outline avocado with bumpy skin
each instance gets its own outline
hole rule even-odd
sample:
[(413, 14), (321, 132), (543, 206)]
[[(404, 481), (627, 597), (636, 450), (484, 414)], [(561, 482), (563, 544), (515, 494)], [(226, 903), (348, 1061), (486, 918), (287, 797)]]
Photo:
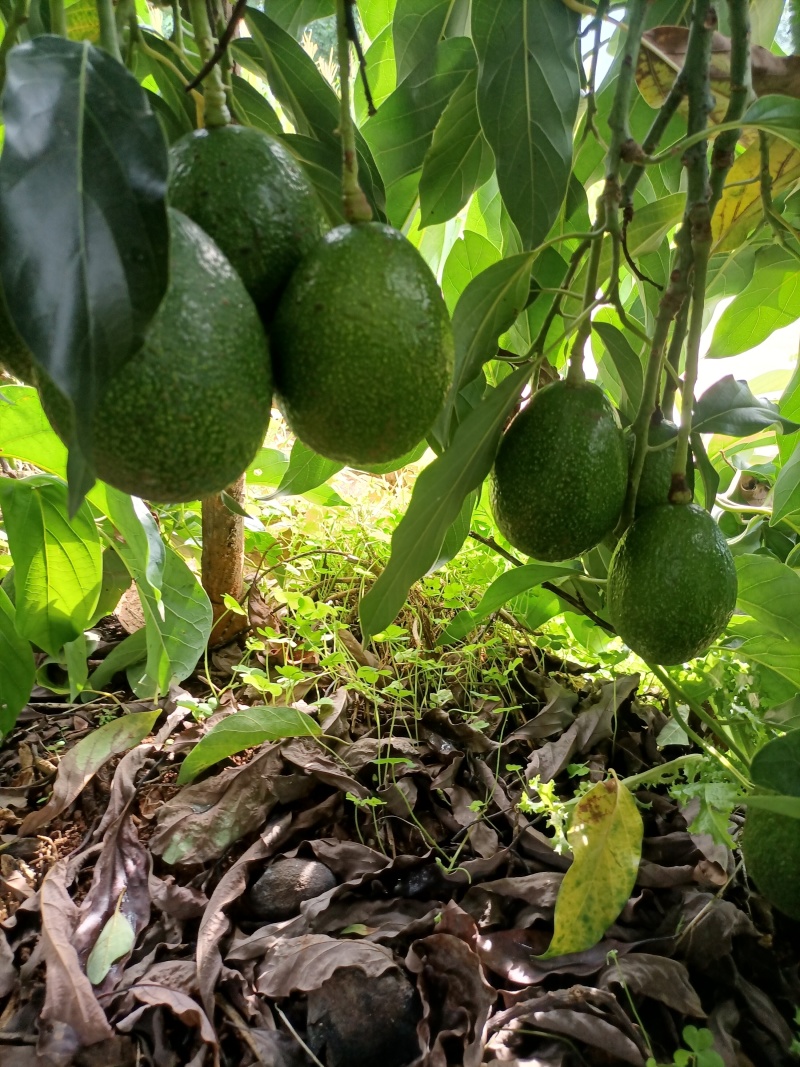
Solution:
[(632, 523), (619, 542), (610, 562), (607, 587), (607, 605), (613, 625), (624, 642), (644, 660), (664, 665), (680, 664), (701, 655), (723, 632), (735, 608), (737, 593), (736, 568), (726, 541), (714, 519), (702, 508), (693, 504), (664, 504), (646, 511)]
[(777, 909), (795, 920), (800, 920), (800, 821), (790, 816), (754, 807), (748, 807), (740, 844), (747, 872), (764, 897)]
[(379, 222), (339, 226), (323, 237), (294, 273), (276, 311), (270, 335), (277, 398), (293, 432), (320, 455), (354, 466), (384, 463), (404, 455), (427, 435), (443, 403), (453, 370), (453, 339), (449, 316), (437, 282), (421, 255), (401, 233)]
[[(225, 489), (244, 471), (263, 442), (270, 416), (272, 384), (267, 343), (258, 312), (235, 271), (214, 242), (191, 219), (170, 209), (170, 281), (166, 295), (148, 329), (142, 349), (118, 370), (96, 410), (91, 458), (99, 477), (122, 491), (154, 501), (177, 502), (192, 501)], [(50, 379), (39, 381), (44, 411), (65, 444), (72, 438), (72, 411)]]
[[(637, 491), (635, 513), (637, 517), (650, 508), (662, 505), (668, 502), (672, 479), (672, 469), (676, 448), (678, 428), (670, 420), (663, 420), (650, 426), (648, 438), (650, 449), (646, 455)], [(695, 473), (691, 453), (687, 462), (686, 479), (689, 490), (693, 495)], [(632, 435), (628, 437), (630, 453), (632, 458), (634, 447), (634, 439)]]
[(194, 131), (177, 140), (170, 148), (169, 198), (171, 205), (193, 219), (218, 245), (239, 274), (265, 320), (270, 318), (277, 300), (295, 268), (328, 228), (317, 197), (295, 159), (279, 141), (254, 127), (232, 126)]
[(601, 389), (595, 383), (559, 381), (541, 388), (514, 420), (502, 439), (495, 461), (491, 482), (492, 505), (498, 528), (511, 545), (527, 555), (543, 561), (559, 561), (573, 558), (596, 546), (616, 525), (624, 502), (628, 469), (626, 445), (617, 415)]

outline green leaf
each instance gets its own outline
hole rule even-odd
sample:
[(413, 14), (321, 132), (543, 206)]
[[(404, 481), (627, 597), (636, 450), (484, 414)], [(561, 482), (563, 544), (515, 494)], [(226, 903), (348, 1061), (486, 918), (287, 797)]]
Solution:
[(544, 239), (557, 217), (567, 189), (572, 157), (573, 133), (580, 95), (580, 84), (575, 47), (579, 18), (564, 5), (546, 0), (472, 0), (471, 33), (479, 59), (478, 104), (482, 127), (495, 155), (498, 181), (502, 197), (522, 239), (523, 248), (534, 248)]
[(130, 576), (123, 562), (117, 552), (112, 547), (107, 547), (103, 550), (102, 559), (102, 573), (101, 588), (97, 604), (92, 617), (89, 622), (89, 627), (93, 626), (101, 619), (114, 612), (122, 596), (131, 584)]
[(358, 8), (363, 25), (372, 42), (386, 28), (391, 26), (396, 0), (359, 0)]
[(533, 562), (507, 571), (502, 574), (489, 585), (476, 608), (469, 610), (461, 610), (454, 618), (440, 638), (440, 643), (448, 643), (462, 639), (493, 613), (515, 597), (547, 581), (552, 581), (580, 572), (582, 567), (576, 562), (569, 564), (556, 564)]
[[(329, 141), (320, 141), (308, 136), (293, 134), (282, 134), (281, 139), (285, 147), (290, 151), (312, 185), (332, 226), (340, 225), (345, 221), (342, 209), (341, 166), (341, 150)], [(359, 181), (365, 194), (375, 210), (374, 198), (368, 169), (359, 167)]]
[(434, 425), (433, 434), (441, 444), (448, 444), (452, 430), (451, 424), (459, 392), (478, 375), (483, 364), (497, 355), (497, 337), (511, 326), (526, 304), (530, 290), (530, 278), (534, 257), (532, 253), (523, 253), (497, 262), (477, 276), (464, 290), (453, 315), (453, 328), (455, 348), (455, 363), (453, 380), (442, 410)]
[(794, 818), (800, 819), (800, 798), (797, 794), (788, 796), (784, 795), (771, 795), (749, 794), (743, 802), (749, 807), (759, 808)]
[(41, 475), (19, 480), (0, 479), (0, 498), (10, 550), (15, 563), (16, 621), (17, 632), (53, 656), (57, 655), (62, 646), (80, 636), (92, 617), (100, 592), (102, 576), (101, 543), (89, 506), (85, 502), (71, 521), (67, 516), (67, 489), (62, 481), (49, 475)]
[(0, 391), (0, 455), (21, 460), (62, 478), (66, 478), (67, 451), (52, 429), (42, 409), (37, 390), (31, 387), (6, 385)]
[(382, 104), (377, 114), (366, 121), (362, 129), (387, 189), (387, 211), (390, 221), (399, 226), (405, 223), (417, 196), (417, 176), (433, 138), (434, 130), (447, 104), (468, 73), (475, 69), (476, 59), (471, 42), (466, 38), (451, 38), (440, 43), (433, 54), (417, 67)]
[(158, 709), (152, 712), (130, 713), (94, 729), (66, 752), (59, 762), (58, 772), (51, 798), (43, 808), (31, 812), (25, 819), (19, 829), (20, 836), (27, 836), (48, 823), (70, 805), (77, 797), (89, 781), (112, 757), (122, 754), (141, 742), (151, 731), (162, 710)]
[(800, 511), (800, 447), (796, 445), (791, 455), (783, 465), (776, 480), (773, 491), (773, 511), (770, 521), (771, 525), (777, 523), (788, 516)]
[(15, 625), (15, 608), (4, 590), (0, 587), (0, 663), (3, 667), (0, 671), (0, 736), (6, 737), (13, 727), (20, 712), (29, 700), (34, 683), (35, 673), (35, 663), (30, 643), (18, 634)]
[[(393, 38), (390, 25), (386, 25), (375, 38), (365, 53), (365, 60), (370, 94), (375, 108), (379, 108), (396, 87), (396, 70)], [(365, 122), (369, 115), (367, 102), (361, 78), (356, 78), (353, 89), (353, 102), (356, 119), (360, 127)]]
[(800, 692), (800, 646), (772, 635), (764, 635), (750, 638), (737, 649), (737, 655), (745, 660), (760, 664), (784, 679), (793, 687), (795, 692)]
[(255, 706), (229, 715), (212, 727), (191, 751), (181, 766), (178, 778), (179, 786), (191, 782), (202, 772), (227, 757), (257, 746), (266, 741), (275, 741), (291, 737), (315, 737), (321, 734), (321, 726), (307, 714), (295, 708)]
[(643, 825), (636, 803), (625, 786), (613, 777), (596, 785), (579, 800), (572, 814), (567, 837), (573, 852), (573, 862), (563, 880), (556, 903), (554, 936), (543, 959), (584, 951), (596, 945), (624, 907), (635, 885), (641, 853)]
[(643, 389), (643, 370), (641, 360), (619, 328), (596, 317), (592, 323), (592, 329), (599, 337), (616, 371), (623, 388), (623, 394), (620, 405), (631, 422), (638, 408)]
[(696, 402), (693, 417), (693, 431), (700, 433), (713, 433), (736, 437), (745, 437), (775, 425), (786, 434), (800, 429), (800, 424), (781, 416), (776, 405), (767, 400), (755, 397), (745, 381), (736, 380), (732, 375), (726, 375), (710, 387)]
[(408, 508), (392, 536), (392, 551), (388, 565), (360, 603), (360, 618), (364, 639), (385, 629), (401, 609), (411, 585), (426, 573), (435, 562), (448, 530), (457, 517), (467, 494), (479, 487), (492, 466), (504, 423), (530, 373), (526, 365), (510, 375), (471, 412), (456, 431), (451, 446), (418, 476)]
[(800, 643), (800, 576), (790, 567), (771, 555), (743, 554), (735, 557), (738, 581), (737, 609), (753, 617), (766, 630), (782, 638)]
[(147, 639), (146, 628), (144, 627), (130, 634), (116, 645), (91, 675), (89, 679), (89, 687), (95, 690), (104, 690), (116, 674), (124, 671), (139, 664), (145, 664), (147, 656)]
[(477, 71), (470, 71), (455, 91), (436, 125), (431, 145), (424, 159), (419, 187), (421, 227), (445, 222), (457, 215), (467, 203), (475, 190), (487, 181), (494, 167), (493, 154), (482, 132), (478, 116), (476, 97)]
[(773, 94), (760, 97), (747, 109), (741, 120), (741, 126), (751, 126), (780, 137), (800, 149), (800, 100), (781, 95)]
[(192, 97), (184, 91), (184, 83), (178, 75), (179, 71), (185, 78), (191, 77), (193, 73), (170, 48), (168, 43), (158, 34), (141, 27), (144, 41), (151, 53), (146, 53), (140, 49), (135, 49), (135, 63), (134, 72), (139, 80), (151, 79), (158, 91), (147, 93), (149, 103), (161, 120), (171, 142), (196, 127), (196, 109)]
[(479, 498), (479, 493), (477, 490), (467, 494), (457, 517), (446, 533), (437, 558), (429, 573), (433, 573), (451, 560), (457, 555), (469, 534), (473, 514)]
[(265, 499), (270, 500), (293, 495), (301, 495), (321, 485), (343, 468), (344, 464), (321, 456), (297, 439), (293, 444), (288, 466), (276, 490)]
[(666, 234), (681, 221), (685, 207), (685, 194), (675, 193), (639, 207), (636, 211), (627, 231), (627, 241), (630, 254), (635, 257), (658, 251)]
[(268, 7), (269, 17), (288, 33), (295, 37), (299, 37), (306, 26), (316, 20), (330, 16), (335, 13), (335, 0), (269, 0)]
[(452, 314), (461, 295), (467, 286), (475, 277), (501, 259), (501, 251), (485, 237), (470, 230), (466, 230), (454, 243), (448, 255), (443, 269), (441, 285), (443, 294), (449, 310)]
[(441, 39), (453, 5), (453, 0), (397, 0), (393, 17), (392, 28), (396, 58), (398, 84), (402, 83), (409, 74), (422, 62), (430, 57)]
[(104, 981), (114, 963), (131, 952), (135, 944), (136, 937), (134, 929), (129, 920), (121, 911), (117, 910), (111, 916), (103, 927), (90, 953), (86, 963), (86, 976), (93, 985), (99, 985)]
[(289, 465), (289, 461), (286, 455), (278, 449), (264, 447), (259, 450), (246, 473), (246, 484), (263, 484), (269, 486), (277, 486), (281, 481)]
[(78, 440), (85, 455), (91, 440), (91, 423), (96, 403), (119, 368), (136, 352), (166, 290), (168, 235), (165, 195), (168, 166), (166, 144), (159, 125), (137, 80), (106, 51), (46, 34), (13, 49), (8, 57), (8, 73), (3, 102), (5, 141), (0, 163), (0, 277), (16, 326), (40, 365), (75, 407)]
[(797, 269), (797, 260), (779, 247), (772, 247), (757, 255), (755, 271), (750, 282), (724, 310), (718, 322), (707, 354), (709, 358), (722, 358), (748, 351), (765, 341), (774, 331), (795, 321), (800, 315), (800, 273)]
[(238, 74), (233, 74), (232, 82), (233, 106), (239, 120), (274, 136), (281, 136), (283, 131), (279, 118), (264, 96), (257, 89)]
[(752, 761), (750, 771), (752, 781), (756, 786), (789, 796), (800, 797), (800, 731), (795, 730), (787, 733), (783, 736), (769, 741), (757, 752)]

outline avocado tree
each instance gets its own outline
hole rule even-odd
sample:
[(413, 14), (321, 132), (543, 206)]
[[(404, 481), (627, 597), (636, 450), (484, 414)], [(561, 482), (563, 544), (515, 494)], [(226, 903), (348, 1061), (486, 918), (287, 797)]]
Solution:
[[(699, 390), (701, 365), (747, 352), (799, 318), (800, 22), (794, 1), (598, 0), (270, 0), (263, 6), (173, 3), (171, 12), (128, 0), (87, 5), (1, 0), (4, 149), (0, 162), (0, 359), (16, 380), (0, 393), (0, 447), (13, 477), (0, 480), (0, 501), (14, 579), (0, 594), (0, 728), (9, 731), (35, 680), (34, 647), (65, 666), (70, 694), (95, 691), (122, 668), (137, 696), (159, 697), (193, 670), (212, 633), (221, 638), (241, 599), (242, 476), (262, 467), (272, 390), (298, 439), (275, 492), (302, 494), (345, 466), (387, 473), (433, 450), (393, 536), (390, 560), (360, 602), (359, 619), (364, 643), (391, 625), (415, 582), (457, 556), (486, 500), (495, 524), (482, 543), (510, 567), (438, 636), (458, 641), (504, 604), (530, 630), (566, 611), (598, 647), (620, 637), (703, 730), (680, 726), (744, 788), (763, 787), (775, 819), (795, 818), (800, 785), (752, 771), (752, 739), (732, 722), (714, 680), (718, 662), (748, 664), (766, 709), (778, 709), (800, 693), (800, 376), (783, 369), (766, 384), (725, 375)], [(120, 644), (112, 664), (87, 677), (85, 632), (134, 579), (146, 626)], [(150, 505), (204, 498), (205, 586), (160, 534)], [(305, 30), (336, 18), (339, 69), (332, 84), (301, 43)], [(635, 832), (630, 834), (634, 860), (595, 922), (602, 932), (626, 898), (635, 875)], [(624, 806), (623, 784), (604, 789)]]

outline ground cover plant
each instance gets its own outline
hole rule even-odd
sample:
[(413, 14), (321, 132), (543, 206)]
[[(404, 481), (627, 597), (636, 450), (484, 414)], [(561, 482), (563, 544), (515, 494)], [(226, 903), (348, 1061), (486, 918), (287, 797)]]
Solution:
[(800, 11), (793, 0), (599, 0), (270, 0), (264, 3), (2, 0), (0, 182), (0, 1063), (362, 1065), (791, 1064), (800, 1052), (800, 732), (800, 381), (796, 364), (800, 299)]

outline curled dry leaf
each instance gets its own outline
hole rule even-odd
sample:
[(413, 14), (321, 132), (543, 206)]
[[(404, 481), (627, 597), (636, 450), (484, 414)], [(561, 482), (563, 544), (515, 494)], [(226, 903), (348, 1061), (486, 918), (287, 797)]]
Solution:
[[(203, 1042), (216, 1048), (217, 1041), (214, 1029), (205, 1013), (195, 1001), (186, 994), (157, 983), (142, 981), (126, 990), (127, 998), (134, 998), (146, 1007), (150, 1006), (167, 1008), (188, 1026), (197, 1029)], [(115, 1023), (117, 1028), (124, 1032), (131, 1030), (142, 1013), (144, 1009), (136, 1009)]]
[(260, 994), (271, 997), (286, 997), (295, 991), (308, 992), (319, 988), (338, 968), (357, 967), (374, 978), (396, 965), (391, 950), (372, 943), (336, 939), (325, 935), (309, 934), (287, 940), (274, 939), (274, 943), (268, 947), (259, 970), (256, 987)]
[(698, 1018), (706, 1017), (698, 995), (691, 983), (688, 971), (680, 961), (647, 953), (632, 953), (617, 959), (606, 967), (597, 979), (599, 988), (609, 988), (613, 985), (624, 986), (632, 992), (662, 1002), (682, 1015)]

